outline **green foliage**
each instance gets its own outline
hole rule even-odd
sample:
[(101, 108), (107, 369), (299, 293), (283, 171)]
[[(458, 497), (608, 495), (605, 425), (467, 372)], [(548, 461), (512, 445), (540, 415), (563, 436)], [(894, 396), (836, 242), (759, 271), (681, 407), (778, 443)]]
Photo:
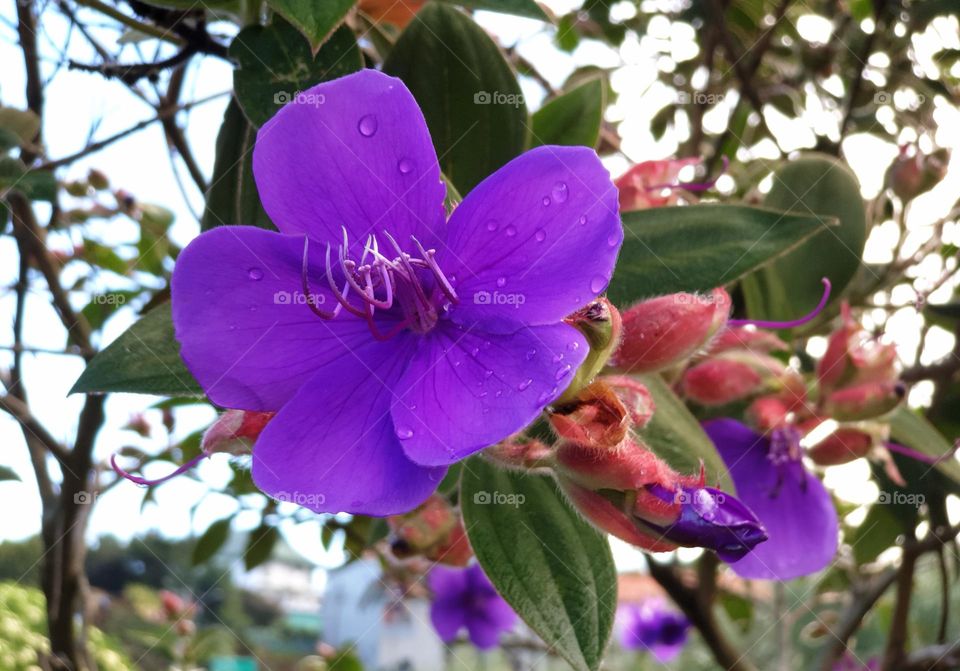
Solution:
[(313, 0), (269, 0), (268, 5), (300, 31), (310, 44), (311, 50), (315, 54), (320, 50), (322, 45), (330, 36), (356, 2), (356, 0), (327, 0), (323, 2), (317, 2)]
[(796, 318), (811, 311), (819, 302), (822, 292), (821, 277), (828, 277), (832, 284), (835, 303), (860, 266), (867, 233), (864, 207), (857, 179), (842, 162), (827, 156), (809, 156), (787, 163), (776, 172), (773, 185), (764, 202), (767, 207), (820, 218), (820, 231), (797, 248), (744, 280), (743, 285), (748, 314), (755, 319), (787, 320)]
[(579, 85), (549, 101), (532, 116), (531, 145), (580, 145), (595, 147), (598, 141), (606, 102), (603, 80), (598, 76)]
[(686, 207), (664, 207), (623, 213), (624, 243), (608, 293), (611, 300), (620, 306), (657, 295), (679, 292), (705, 291), (729, 283), (789, 250), (815, 233), (821, 224), (817, 218), (800, 214), (792, 215), (769, 209), (732, 205), (711, 204)]
[(216, 521), (211, 524), (198, 539), (194, 547), (191, 557), (192, 564), (197, 565), (201, 564), (209, 560), (226, 542), (229, 536), (232, 517), (228, 517)]
[(442, 4), (428, 4), (402, 34), (384, 63), (384, 71), (403, 80), (421, 106), (444, 173), (463, 195), (486, 177), (523, 151), (527, 135), (527, 112), (520, 86), (499, 48), (481, 28), (462, 12)]
[(599, 668), (612, 629), (617, 593), (616, 572), (606, 538), (583, 521), (568, 507), (551, 479), (499, 470), (478, 457), (464, 464), (460, 498), (467, 532), (480, 564), (499, 592), (529, 626), (576, 670), (595, 670)]

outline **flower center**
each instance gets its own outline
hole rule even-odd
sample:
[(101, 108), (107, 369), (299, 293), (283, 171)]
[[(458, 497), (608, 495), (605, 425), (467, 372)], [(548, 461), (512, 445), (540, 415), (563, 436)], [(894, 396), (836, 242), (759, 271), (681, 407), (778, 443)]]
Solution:
[[(337, 304), (332, 311), (323, 310), (313, 301), (306, 301), (311, 310), (323, 319), (332, 320), (343, 310), (366, 321), (373, 335), (379, 340), (387, 340), (406, 328), (418, 333), (425, 333), (432, 329), (438, 321), (437, 300), (441, 294), (453, 303), (459, 302), (456, 292), (435, 261), (436, 249), (426, 249), (415, 236), (409, 237), (418, 251), (417, 257), (405, 252), (389, 232), (382, 232), (394, 252), (387, 255), (381, 252), (378, 237), (372, 234), (368, 236), (359, 259), (350, 259), (348, 233), (344, 227), (342, 243), (338, 245), (334, 260), (331, 244), (327, 244), (325, 254), (325, 276)], [(404, 318), (387, 333), (381, 332), (374, 319), (376, 310), (389, 310), (397, 304)], [(305, 296), (311, 296), (308, 274), (309, 238), (305, 238), (302, 269), (302, 285)], [(343, 287), (339, 286), (335, 273), (342, 277)], [(435, 281), (432, 288), (424, 281), (431, 278)], [(352, 291), (354, 300), (349, 299)]]

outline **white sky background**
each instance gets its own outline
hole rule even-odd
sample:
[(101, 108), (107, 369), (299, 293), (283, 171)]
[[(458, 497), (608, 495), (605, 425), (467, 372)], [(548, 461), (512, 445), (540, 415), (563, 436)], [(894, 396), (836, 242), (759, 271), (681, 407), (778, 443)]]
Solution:
[[(619, 122), (625, 156), (606, 160), (613, 175), (624, 171), (630, 162), (672, 156), (685, 130), (678, 129), (656, 142), (649, 132), (650, 117), (673, 96), (655, 80), (654, 68), (665, 48), (677, 59), (693, 58), (693, 29), (654, 18), (645, 37), (630, 36), (618, 51), (596, 42), (585, 42), (571, 55), (553, 48), (553, 29), (545, 30), (540, 22), (480, 12), (477, 20), (507, 45), (515, 45), (557, 88), (576, 67), (590, 64), (618, 68), (611, 81), (621, 97), (608, 112), (609, 121)], [(178, 539), (198, 532), (237, 509), (237, 500), (208, 492), (204, 485), (183, 476), (158, 488), (155, 503), (139, 511), (145, 489), (123, 482), (107, 492), (95, 506), (88, 532), (90, 540), (107, 533), (124, 539), (153, 530)], [(124, 86), (95, 75), (63, 69), (46, 89), (44, 140), (51, 159), (82, 150), (90, 138), (90, 123), (103, 120), (91, 139), (102, 139), (153, 116), (153, 110), (130, 94)], [(155, 124), (73, 165), (62, 177), (82, 178), (92, 166), (109, 175), (113, 187), (124, 188), (140, 200), (164, 205), (177, 213), (170, 237), (183, 246), (200, 231), (192, 212), (202, 211), (202, 197), (186, 174), (182, 178), (191, 202), (186, 206), (172, 169), (161, 125)], [(33, 411), (55, 436), (67, 442), (73, 435), (82, 397), (65, 395), (84, 366), (80, 357), (25, 354), (22, 360)], [(0, 412), (0, 463), (14, 468), (24, 481), (0, 483), (0, 539), (22, 539), (39, 532), (41, 506), (18, 424)], [(908, 246), (925, 240), (923, 225), (946, 213), (960, 188), (960, 113), (943, 104), (937, 109), (937, 145), (954, 149), (949, 175), (934, 191), (916, 200), (908, 222), (916, 229)], [(160, 399), (114, 393), (107, 402), (107, 421), (98, 439), (95, 456), (101, 463), (122, 446), (131, 445), (157, 452), (165, 447), (159, 411), (148, 412), (156, 438), (146, 439), (121, 428), (132, 415)], [(0, 100), (6, 106), (25, 107), (22, 55), (16, 42), (14, 3), (3, 3), (0, 15)], [(882, 185), (884, 171), (897, 152), (895, 146), (862, 135), (845, 141), (846, 154), (867, 198), (875, 197)], [(187, 138), (204, 173), (212, 173), (215, 139), (227, 100), (223, 97), (190, 111)], [(27, 303), (26, 345), (62, 350), (64, 331), (39, 281)], [(214, 58), (203, 58), (201, 68), (192, 68), (182, 99), (187, 101), (230, 90), (231, 66)], [(876, 487), (867, 482), (868, 466), (862, 461), (829, 470), (826, 483), (844, 498), (857, 503), (868, 503), (877, 497)], [(909, 290), (892, 298), (903, 307), (888, 321), (888, 335), (909, 359), (916, 347), (919, 317), (910, 305), (916, 297)], [(790, 121), (779, 115), (768, 120), (774, 130), (792, 144), (781, 147), (788, 151), (813, 146), (814, 138), (805, 124), (830, 124), (830, 116), (812, 106), (802, 121)], [(290, 543), (306, 556), (328, 567), (343, 560), (340, 552), (328, 553), (322, 547), (317, 522), (282, 527)], [(956, 19), (938, 19), (923, 37), (914, 37), (914, 46), (923, 68), (934, 68), (930, 56), (941, 44), (960, 49)], [(213, 409), (197, 407), (178, 410), (175, 440), (211, 422)], [(16, 246), (11, 237), (0, 238), (0, 285), (11, 288), (17, 279)], [(873, 232), (867, 248), (867, 260), (882, 262), (897, 228), (884, 225)], [(0, 345), (10, 346), (15, 297), (12, 291), (0, 292)], [(230, 478), (225, 455), (201, 463), (197, 471), (204, 481), (220, 486)], [(106, 234), (103, 222), (90, 229), (116, 242), (136, 239), (134, 224), (115, 219)], [(135, 320), (133, 310), (125, 309), (107, 323), (101, 344), (108, 344)], [(928, 363), (950, 352), (953, 337), (941, 330), (930, 341), (922, 359)], [(615, 554), (620, 568), (641, 568), (644, 563), (639, 551), (614, 541)], [(43, 21), (50, 38), (62, 45), (68, 23), (51, 9)], [(811, 17), (799, 23), (801, 34), (810, 41), (821, 41), (829, 26)], [(71, 57), (84, 62), (97, 62), (81, 36), (74, 35)], [(46, 73), (58, 58), (59, 47), (41, 37)], [(522, 81), (530, 108), (540, 105), (543, 93), (535, 83)], [(777, 158), (771, 143), (750, 148), (744, 157)], [(943, 270), (939, 257), (924, 266), (924, 277), (937, 278)], [(560, 15), (580, 4), (570, 0), (546, 2)], [(237, 518), (237, 527), (249, 528), (260, 516), (250, 513)], [(706, 118), (708, 129), (722, 127), (722, 110)], [(160, 476), (173, 467), (158, 463), (146, 471), (149, 477)], [(951, 284), (931, 296), (934, 303), (949, 300)], [(960, 245), (957, 227), (947, 231), (946, 241)], [(0, 367), (8, 368), (12, 357), (8, 351), (0, 351)], [(69, 249), (73, 243), (60, 234), (53, 244)], [(922, 402), (929, 392), (920, 387), (911, 401)], [(618, 11), (633, 12), (631, 4), (622, 2)], [(115, 33), (103, 31), (99, 34), (106, 42)], [(85, 300), (77, 295), (74, 307), (81, 308)], [(132, 61), (137, 55), (128, 48), (124, 55)]]

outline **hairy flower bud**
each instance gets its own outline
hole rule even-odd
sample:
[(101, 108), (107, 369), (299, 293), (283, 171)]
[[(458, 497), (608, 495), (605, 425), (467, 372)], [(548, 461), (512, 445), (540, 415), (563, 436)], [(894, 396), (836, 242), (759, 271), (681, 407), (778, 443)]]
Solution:
[(887, 186), (902, 200), (907, 202), (930, 190), (940, 182), (945, 177), (949, 160), (949, 152), (945, 149), (940, 149), (929, 154), (923, 154), (918, 151), (912, 155), (908, 155), (908, 147), (904, 146), (901, 151), (888, 170), (886, 177)]
[(402, 559), (416, 555), (421, 555), (440, 563), (455, 566), (466, 566), (473, 554), (466, 536), (460, 516), (443, 496), (434, 494), (418, 507), (409, 513), (389, 517), (387, 521), (392, 531), (390, 542), (391, 550), (395, 556)]
[(883, 382), (870, 382), (843, 388), (828, 394), (822, 406), (823, 413), (839, 421), (852, 421), (872, 418), (888, 413), (898, 406), (905, 396), (906, 388), (904, 384), (898, 381), (887, 381)]
[(854, 428), (840, 427), (820, 441), (807, 449), (808, 456), (816, 463), (823, 466), (828, 466), (844, 464), (865, 456), (872, 448), (874, 443), (873, 437), (869, 434)]
[(680, 170), (689, 165), (697, 165), (702, 161), (698, 158), (687, 158), (646, 161), (638, 163), (614, 181), (619, 193), (620, 211), (628, 211), (646, 209), (674, 204), (678, 199), (677, 188), (684, 186), (678, 182)]
[(778, 360), (768, 355), (745, 350), (724, 352), (700, 362), (685, 371), (681, 380), (680, 387), (685, 396), (703, 405), (712, 406), (725, 404), (745, 399), (759, 393), (775, 393), (792, 410), (803, 405), (807, 396), (802, 378)]
[(630, 376), (609, 375), (603, 377), (602, 381), (612, 388), (627, 410), (634, 429), (641, 429), (649, 422), (655, 410), (655, 403), (652, 395), (645, 385)]
[(706, 295), (683, 293), (666, 295), (640, 302), (623, 312), (623, 339), (612, 360), (614, 365), (629, 372), (638, 373), (657, 371), (687, 359), (706, 345), (709, 340), (726, 322), (730, 309), (730, 297), (723, 288), (718, 288)]
[(790, 407), (783, 399), (776, 396), (765, 396), (754, 400), (746, 410), (746, 416), (749, 423), (760, 431), (765, 433), (774, 429), (781, 427), (787, 423)]
[(595, 449), (611, 449), (620, 444), (626, 436), (630, 426), (630, 417), (627, 409), (613, 389), (602, 381), (597, 380), (581, 391), (575, 401), (565, 405), (556, 406), (556, 410), (549, 417), (552, 426), (560, 438), (579, 445)]
[(773, 351), (782, 351), (787, 349), (787, 344), (772, 332), (748, 326), (729, 326), (718, 333), (716, 337), (711, 341), (708, 352), (712, 355), (731, 350), (750, 350), (755, 352), (766, 353)]
[(204, 433), (201, 444), (202, 451), (206, 454), (211, 454), (217, 452), (225, 452), (236, 455), (249, 454), (253, 445), (260, 433), (276, 413), (237, 410), (229, 409), (221, 415)]
[(848, 304), (842, 307), (842, 326), (829, 337), (827, 349), (817, 368), (818, 379), (822, 392), (853, 384), (872, 382), (893, 381), (897, 375), (897, 353), (894, 345), (881, 343), (867, 333), (852, 317)]
[(589, 354), (580, 366), (570, 384), (555, 404), (562, 404), (574, 400), (581, 391), (589, 385), (607, 364), (621, 337), (622, 324), (620, 312), (606, 298), (600, 297), (569, 317), (565, 321), (579, 330), (585, 337), (590, 348)]

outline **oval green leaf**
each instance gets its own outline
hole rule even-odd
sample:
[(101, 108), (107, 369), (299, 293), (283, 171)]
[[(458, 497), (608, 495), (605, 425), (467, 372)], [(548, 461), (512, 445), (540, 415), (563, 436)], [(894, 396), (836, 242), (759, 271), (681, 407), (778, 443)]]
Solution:
[(604, 107), (604, 86), (601, 78), (597, 77), (581, 84), (548, 102), (532, 116), (531, 146), (550, 145), (579, 145), (595, 147), (599, 137)]

